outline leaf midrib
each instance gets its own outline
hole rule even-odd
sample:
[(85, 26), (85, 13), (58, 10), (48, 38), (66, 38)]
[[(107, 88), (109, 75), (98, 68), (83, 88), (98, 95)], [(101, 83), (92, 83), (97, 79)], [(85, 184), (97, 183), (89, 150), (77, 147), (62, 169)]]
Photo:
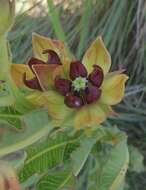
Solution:
[(40, 152), (26, 161), (25, 164), (29, 164), (31, 162), (44, 154), (45, 154), (50, 151), (54, 149), (56, 149), (62, 146), (64, 146), (68, 143), (73, 143), (78, 140), (76, 139), (72, 140), (66, 141), (65, 142), (55, 145), (52, 147), (50, 147)]
[(57, 189), (60, 190), (60, 188), (64, 187), (64, 186), (68, 181), (71, 177), (72, 175), (70, 172), (69, 174), (65, 180), (63, 182)]

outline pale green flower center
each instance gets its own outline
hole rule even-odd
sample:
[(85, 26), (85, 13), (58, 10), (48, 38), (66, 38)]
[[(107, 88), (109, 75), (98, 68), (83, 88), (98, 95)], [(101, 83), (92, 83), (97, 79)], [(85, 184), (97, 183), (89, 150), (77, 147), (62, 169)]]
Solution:
[(78, 77), (72, 82), (72, 86), (73, 86), (75, 91), (85, 90), (85, 89), (87, 85), (88, 80), (86, 78), (82, 77)]

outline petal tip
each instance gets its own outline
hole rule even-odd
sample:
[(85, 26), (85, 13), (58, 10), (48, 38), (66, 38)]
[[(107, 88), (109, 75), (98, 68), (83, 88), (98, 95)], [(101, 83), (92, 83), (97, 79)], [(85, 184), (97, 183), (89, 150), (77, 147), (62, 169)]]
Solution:
[(124, 96), (125, 88), (125, 84), (129, 77), (125, 74), (121, 74), (123, 73), (119, 74), (114, 74), (109, 76), (104, 82), (102, 88), (102, 94), (101, 98), (103, 102), (109, 105), (113, 105), (117, 104), (121, 102)]

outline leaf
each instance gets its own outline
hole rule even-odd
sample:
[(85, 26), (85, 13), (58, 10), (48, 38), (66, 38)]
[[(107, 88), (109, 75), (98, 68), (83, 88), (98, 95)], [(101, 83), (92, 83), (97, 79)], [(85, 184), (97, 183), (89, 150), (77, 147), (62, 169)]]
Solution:
[(80, 139), (82, 135), (82, 132), (77, 133), (79, 132), (77, 132), (74, 136), (69, 139), (71, 140), (72, 139), (76, 139), (76, 141), (72, 141), (68, 142), (68, 143), (65, 148), (64, 155), (64, 162), (65, 162), (71, 158), (71, 156), (72, 152), (76, 150), (80, 145)]
[(87, 39), (90, 27), (84, 27), (88, 25), (90, 26), (90, 20), (92, 13), (92, 1), (86, 0), (85, 1), (83, 5), (85, 7), (83, 7), (84, 9), (82, 17), (80, 23), (81, 32), (80, 33), (80, 39), (77, 52), (77, 57), (80, 57), (83, 51), (84, 47), (86, 47), (87, 43)]
[(15, 170), (19, 170), (22, 166), (24, 163), (25, 158), (26, 160), (26, 153), (22, 151), (18, 151), (18, 152), (13, 153), (6, 156), (0, 158), (0, 159), (5, 161), (9, 163), (14, 169), (15, 167)]
[(50, 21), (51, 21), (53, 28), (58, 39), (65, 41), (66, 37), (65, 36), (64, 29), (63, 31), (62, 25), (60, 21), (58, 8), (54, 6), (53, 0), (47, 0), (48, 4), (48, 8), (49, 10), (48, 12)]
[(66, 145), (69, 144), (76, 142), (77, 141), (76, 137), (75, 139), (69, 139), (66, 134), (60, 133), (54, 138), (50, 138), (34, 147), (28, 149), (27, 152), (27, 158), (25, 161), (23, 169), (20, 172), (19, 177), (20, 175), (20, 180), (23, 181), (27, 179), (29, 177), (36, 173), (40, 174), (38, 173), (44, 172), (49, 169), (54, 167), (59, 164), (63, 163), (64, 157), (64, 153)]
[(36, 175), (31, 176), (33, 177), (28, 178), (28, 180), (27, 180), (22, 183), (21, 184), (21, 189), (24, 190), (28, 189), (28, 187), (31, 187), (35, 185), (33, 184), (36, 184), (40, 178), (40, 176), (36, 174)]
[(17, 132), (13, 130), (10, 130), (10, 128), (6, 128), (2, 127), (0, 129), (0, 156), (3, 156), (13, 152), (15, 152), (28, 146), (39, 140), (41, 138), (49, 133), (52, 128), (52, 124), (49, 120), (48, 115), (46, 110), (42, 109), (37, 109), (22, 116), (22, 120), (24, 124), (24, 127), (23, 132)]
[(139, 173), (144, 171), (145, 170), (144, 161), (144, 157), (137, 148), (131, 145), (130, 147), (129, 145), (130, 157), (130, 165), (129, 170), (132, 171), (137, 172)]
[(21, 115), (21, 114), (16, 111), (16, 110), (11, 107), (4, 107), (6, 108), (1, 108), (0, 111), (0, 123), (5, 125), (5, 124), (16, 129), (21, 129), (23, 128), (21, 118), (22, 120)]
[(8, 88), (5, 82), (1, 81), (0, 82), (0, 107), (9, 106), (13, 104), (14, 104), (14, 99), (10, 93), (9, 94)]
[(25, 94), (22, 93), (16, 86), (13, 82), (13, 81), (10, 80), (8, 84), (10, 89), (10, 91), (13, 96), (15, 100), (14, 108), (19, 112), (23, 114), (27, 113), (35, 109), (35, 107), (31, 102), (26, 99)]
[(106, 159), (106, 161), (102, 166), (99, 171), (98, 176), (97, 190), (116, 190), (120, 187), (124, 180), (125, 174), (127, 170), (129, 161), (129, 155), (127, 145), (125, 140), (123, 141), (122, 141), (113, 147), (109, 155)]
[(74, 175), (77, 176), (83, 167), (92, 149), (92, 148), (96, 142), (102, 138), (104, 134), (104, 131), (101, 129), (97, 129), (97, 130), (92, 136), (87, 138), (87, 136), (82, 139), (81, 140), (81, 144), (79, 148), (75, 151), (72, 154), (73, 171)]
[(74, 183), (74, 178), (71, 172), (69, 171), (71, 170), (66, 169), (62, 171), (56, 171), (52, 173), (52, 172), (49, 173), (43, 176), (40, 180), (36, 186), (36, 190), (56, 190), (71, 189), (69, 190), (73, 189)]

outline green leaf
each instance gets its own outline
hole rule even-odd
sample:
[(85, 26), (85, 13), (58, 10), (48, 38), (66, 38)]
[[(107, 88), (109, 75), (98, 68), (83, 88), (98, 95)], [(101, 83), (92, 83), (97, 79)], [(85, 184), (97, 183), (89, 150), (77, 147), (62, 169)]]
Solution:
[(77, 176), (83, 167), (92, 149), (92, 148), (96, 142), (102, 138), (104, 134), (104, 130), (99, 128), (95, 133), (94, 131), (94, 134), (90, 137), (85, 136), (85, 137), (81, 139), (81, 143), (79, 148), (75, 151), (72, 154), (73, 171), (74, 175)]
[(71, 172), (69, 171), (71, 170), (66, 169), (62, 171), (49, 172), (41, 178), (36, 187), (36, 190), (53, 190), (74, 189), (73, 186), (74, 188), (74, 178)]
[(137, 172), (139, 173), (144, 171), (145, 170), (144, 161), (144, 157), (137, 148), (131, 145), (130, 147), (129, 145), (130, 159), (130, 165), (129, 170), (132, 171)]
[(41, 177), (37, 174), (35, 175), (34, 175), (29, 178), (27, 179), (29, 180), (25, 180), (22, 184), (21, 182), (21, 189), (24, 190), (28, 189), (30, 187), (34, 186), (34, 184), (38, 184), (37, 183), (40, 178)]
[(26, 153), (22, 151), (18, 151), (18, 152), (13, 153), (6, 156), (0, 158), (0, 159), (5, 161), (9, 163), (14, 169), (15, 167), (15, 170), (19, 170), (22, 166), (24, 163), (25, 158), (26, 160)]
[(20, 180), (23, 181), (27, 179), (29, 177), (36, 173), (38, 173), (38, 174), (56, 166), (57, 165), (63, 163), (64, 158), (64, 154), (65, 150), (67, 144), (75, 143), (77, 141), (76, 137), (75, 139), (69, 139), (66, 134), (60, 133), (54, 138), (50, 138), (35, 146), (27, 150), (27, 158), (25, 161), (23, 169), (20, 172), (19, 177), (20, 175)]
[(25, 94), (22, 93), (13, 82), (11, 78), (8, 78), (7, 81), (9, 88), (9, 90), (15, 100), (14, 107), (17, 111), (23, 114), (27, 113), (35, 109), (35, 107), (31, 102), (26, 99)]
[(59, 15), (59, 11), (57, 7), (54, 6), (53, 0), (47, 0), (48, 4), (48, 10), (49, 18), (51, 22), (56, 35), (58, 39), (65, 41), (66, 41), (65, 39), (65, 35), (64, 31), (62, 27), (62, 25), (60, 21)]
[(9, 94), (8, 88), (6, 82), (2, 81), (0, 81), (0, 108), (5, 106), (9, 106), (14, 104), (14, 99), (10, 93)]
[(52, 124), (49, 120), (47, 111), (43, 109), (37, 109), (39, 110), (35, 110), (22, 116), (22, 120), (25, 126), (22, 132), (17, 132), (14, 130), (10, 130), (10, 128), (2, 127), (1, 126), (0, 137), (1, 135), (0, 142), (0, 156), (3, 156), (13, 152), (15, 152), (28, 146), (32, 144), (41, 138), (49, 133), (52, 128)]
[(126, 140), (122, 141), (113, 147), (110, 153), (107, 157), (105, 162), (103, 164), (99, 170), (98, 177), (97, 189), (102, 190), (117, 190), (122, 184), (124, 180), (125, 174), (127, 170), (129, 161), (129, 156)]
[(92, 14), (92, 1), (88, 0), (85, 0), (85, 3), (83, 4), (84, 8), (83, 6), (84, 9), (81, 20), (80, 26), (81, 30), (80, 35), (80, 39), (78, 48), (77, 52), (77, 56), (80, 57), (83, 52), (83, 48), (86, 47), (87, 43), (88, 35), (90, 27), (86, 27), (86, 26), (90, 26), (90, 18)]
[(4, 125), (12, 127), (16, 129), (22, 129), (24, 127), (23, 124), (22, 120), (20, 119), (22, 119), (21, 114), (11, 107), (4, 107), (6, 108), (1, 108), (0, 111), (0, 121), (1, 125), (5, 124)]

